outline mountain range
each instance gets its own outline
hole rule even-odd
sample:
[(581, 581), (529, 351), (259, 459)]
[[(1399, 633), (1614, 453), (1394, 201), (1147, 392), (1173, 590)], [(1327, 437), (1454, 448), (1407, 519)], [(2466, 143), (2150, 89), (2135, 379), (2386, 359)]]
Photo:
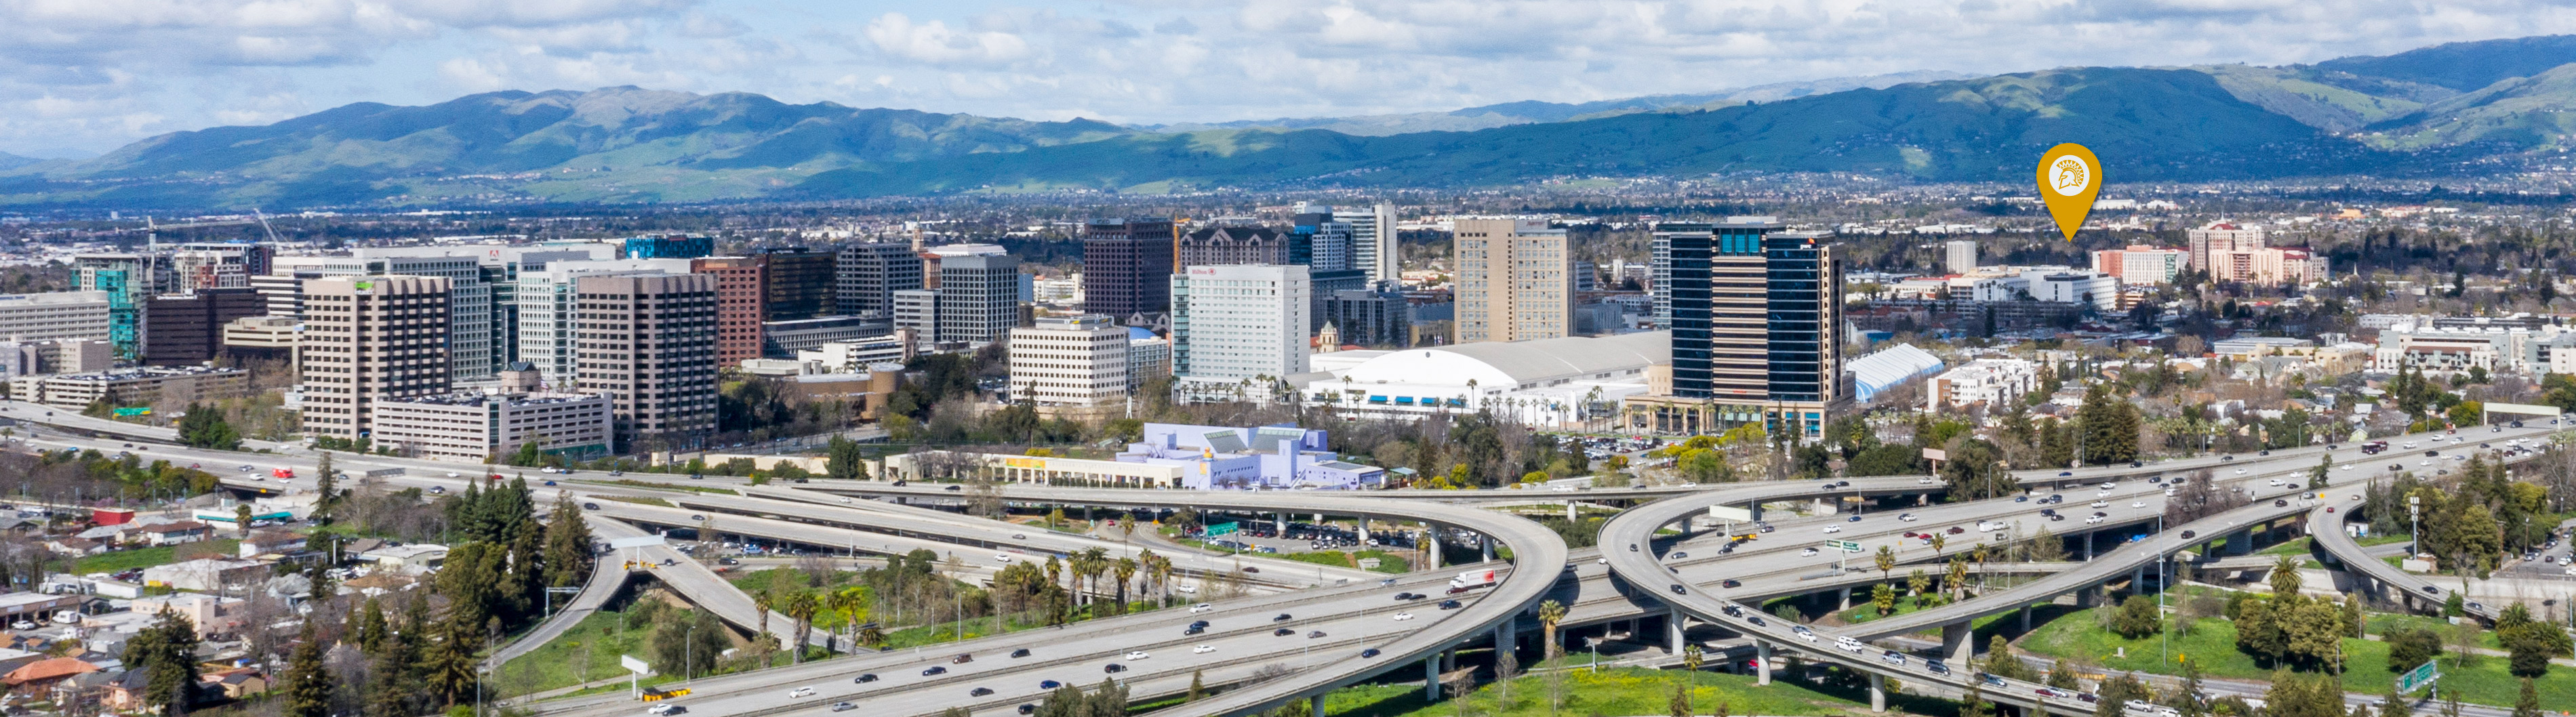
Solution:
[(2576, 35), (2445, 44), (2402, 53), (2286, 66), (2082, 67), (1979, 77), (1923, 72), (1584, 103), (1517, 102), (1449, 112), (1188, 125), (1126, 126), (1091, 120), (1051, 122), (815, 103), (795, 106), (750, 93), (692, 94), (620, 86), (589, 91), (491, 92), (420, 107), (357, 103), (264, 126), (227, 126), (155, 136), (88, 160), (40, 160), (0, 154), (0, 206), (201, 208), (815, 200), (900, 195), (1081, 190), (1150, 193), (1212, 189), (1493, 186), (1538, 181), (1752, 172), (1841, 172), (1917, 181), (2023, 181), (2040, 150), (2070, 140), (2094, 149), (2109, 181), (2255, 179), (2358, 174), (2444, 176), (2538, 162), (2568, 146), (2576, 120)]

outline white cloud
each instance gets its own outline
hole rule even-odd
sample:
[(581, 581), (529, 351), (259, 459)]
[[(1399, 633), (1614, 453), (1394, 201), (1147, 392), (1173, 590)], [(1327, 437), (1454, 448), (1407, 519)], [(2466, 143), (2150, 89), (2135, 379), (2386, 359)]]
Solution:
[(0, 152), (69, 146), (99, 152), (152, 133), (234, 122), (258, 122), (360, 100), (419, 105), (492, 89), (579, 89), (624, 84), (694, 92), (753, 91), (791, 102), (823, 101), (1031, 118), (1163, 122), (1425, 111), (1529, 99), (1579, 101), (1920, 69), (2002, 73), (2075, 65), (2280, 64), (2395, 51), (2452, 41), (2576, 31), (2576, 9), (2551, 0), (1682, 0), (994, 0), (979, 2), (778, 3), (774, 0), (0, 0)]

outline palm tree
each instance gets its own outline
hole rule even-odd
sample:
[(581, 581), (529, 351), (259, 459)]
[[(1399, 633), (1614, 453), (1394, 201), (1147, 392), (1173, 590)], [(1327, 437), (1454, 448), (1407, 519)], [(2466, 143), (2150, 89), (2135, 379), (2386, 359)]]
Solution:
[(1119, 612), (1124, 613), (1127, 607), (1126, 595), (1129, 582), (1139, 570), (1140, 565), (1135, 559), (1127, 557), (1120, 557), (1115, 563), (1115, 573), (1118, 579), (1116, 591), (1118, 608)]
[(793, 652), (793, 663), (801, 664), (804, 643), (809, 632), (812, 619), (818, 611), (820, 601), (810, 592), (800, 591), (791, 595), (785, 602), (784, 612), (795, 621), (795, 631), (789, 643), (795, 646)]
[(881, 629), (873, 624), (869, 624), (858, 631), (856, 638), (861, 644), (872, 646), (878, 645), (884, 641), (885, 637)]
[(768, 629), (771, 618), (772, 609), (778, 602), (774, 594), (774, 590), (765, 588), (753, 595), (757, 612), (759, 628), (754, 644), (765, 642), (770, 634)]
[(1545, 601), (1539, 606), (1537, 616), (1541, 620), (1546, 645), (1543, 658), (1552, 662), (1562, 656), (1562, 648), (1558, 645), (1556, 636), (1558, 625), (1568, 612), (1566, 606), (1559, 601), (1551, 599)]
[(866, 603), (855, 587), (830, 594), (825, 598), (829, 609), (840, 612), (842, 617), (841, 621), (843, 630), (855, 627), (859, 621), (859, 611)]
[[(1078, 564), (1084, 577), (1087, 589), (1098, 592), (1097, 582), (1108, 571), (1110, 563), (1107, 551), (1104, 547), (1095, 546), (1084, 550), (1081, 555), (1082, 562)], [(1089, 600), (1086, 604), (1096, 603), (1096, 600)]]

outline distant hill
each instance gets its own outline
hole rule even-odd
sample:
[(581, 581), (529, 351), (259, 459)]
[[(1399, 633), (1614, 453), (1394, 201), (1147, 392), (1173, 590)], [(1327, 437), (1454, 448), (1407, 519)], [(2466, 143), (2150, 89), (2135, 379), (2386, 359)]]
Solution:
[(2435, 176), (2556, 157), (2576, 128), (2576, 35), (2447, 44), (2398, 54), (2279, 67), (2075, 68), (1971, 78), (1912, 73), (1584, 103), (1518, 102), (1432, 113), (1136, 128), (1089, 120), (1047, 122), (821, 104), (792, 105), (744, 92), (706, 95), (617, 87), (590, 91), (494, 92), (413, 108), (363, 102), (260, 127), (220, 127), (158, 136), (85, 161), (0, 157), (0, 206), (190, 207), (414, 206), (548, 201), (613, 203), (823, 199), (943, 193), (1084, 190), (1149, 193), (1215, 188), (1474, 187), (1564, 178), (1702, 175), (1721, 172), (1850, 172), (1897, 179), (2026, 181), (2034, 156), (2055, 142), (2080, 141), (2097, 151), (2110, 181), (2248, 179), (2364, 173)]
[(1133, 129), (1161, 133), (1180, 133), (1219, 129), (1319, 129), (1359, 136), (1379, 136), (1428, 131), (1468, 131), (1520, 124), (1579, 120), (1642, 112), (1711, 109), (1749, 102), (1765, 102), (1860, 88), (1882, 88), (1903, 83), (1969, 78), (1969, 74), (1941, 71), (1912, 71), (1884, 75), (1779, 83), (1707, 93), (1657, 95), (1579, 103), (1524, 101), (1465, 108), (1451, 111), (1313, 118), (1286, 118), (1208, 123), (1179, 123), (1159, 125), (1133, 125)]
[(0, 171), (19, 168), (40, 163), (45, 160), (17, 155), (4, 152), (0, 152)]

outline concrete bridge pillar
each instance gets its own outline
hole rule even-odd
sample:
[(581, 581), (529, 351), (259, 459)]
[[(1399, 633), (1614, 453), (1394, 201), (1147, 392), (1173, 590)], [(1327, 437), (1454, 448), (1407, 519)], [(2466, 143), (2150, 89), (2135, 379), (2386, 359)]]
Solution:
[(2031, 618), (2036, 604), (2032, 605), (2025, 605), (2019, 610), (2020, 626), (2022, 632), (2027, 633), (2031, 628)]
[(1669, 609), (1666, 632), (1669, 652), (1678, 655), (1684, 650), (1686, 639), (1686, 616), (1678, 607)]
[(1748, 509), (1753, 521), (1762, 521), (1763, 507), (1761, 503), (1757, 501), (1749, 504)]
[(1457, 670), (1456, 663), (1458, 651), (1454, 646), (1443, 651), (1442, 656), (1442, 672)]
[(1325, 717), (1325, 695), (1318, 694), (1311, 697), (1310, 708), (1310, 713), (1311, 717)]
[(1839, 606), (1836, 610), (1849, 610), (1852, 606), (1852, 600), (1853, 588), (1849, 586), (1845, 586), (1839, 590)]
[(1495, 559), (1493, 539), (1490, 536), (1479, 534), (1477, 539), (1479, 544), (1483, 561), (1489, 562)]
[(1443, 567), (1443, 558), (1438, 528), (1432, 524), (1425, 521), (1421, 545), (1427, 549), (1429, 568), (1436, 569)]
[(1754, 643), (1756, 650), (1756, 662), (1757, 686), (1770, 685), (1772, 677), (1772, 646), (1766, 641), (1756, 639)]
[(1883, 713), (1887, 711), (1886, 706), (1885, 679), (1883, 674), (1873, 672), (1869, 674), (1870, 680), (1871, 712), (1876, 713)]
[(1278, 534), (1280, 538), (1285, 538), (1286, 528), (1286, 517), (1284, 513), (1274, 514), (1274, 532)]
[(2094, 534), (2089, 532), (2081, 535), (2077, 541), (2078, 548), (2076, 557), (2080, 561), (2090, 561), (2093, 556), (2093, 540)]
[(1424, 681), (1425, 697), (1426, 701), (1438, 701), (1441, 697), (1441, 689), (1439, 681), (1440, 669), (1440, 656), (1435, 655), (1425, 658), (1423, 664), (1425, 677)]
[(1516, 629), (1517, 615), (1512, 619), (1508, 619), (1496, 625), (1494, 638), (1495, 642), (1493, 649), (1498, 652), (1517, 651), (1517, 642)]
[(1570, 500), (1565, 503), (1566, 519), (1570, 522), (1578, 520), (1576, 502)]
[(1369, 519), (1365, 516), (1359, 516), (1356, 521), (1357, 535), (1358, 541), (1363, 548), (1367, 547), (1371, 538), (1369, 528)]
[(1974, 648), (1972, 623), (1960, 622), (1942, 626), (1942, 641), (1941, 656), (1954, 670), (1965, 671), (1973, 656)]
[(2222, 551), (2224, 555), (2233, 556), (2243, 555), (2251, 553), (2253, 540), (2252, 529), (2230, 533), (2227, 538), (2225, 547)]
[(2144, 594), (2144, 581), (2146, 574), (2146, 567), (2142, 565), (2137, 567), (2133, 568), (2131, 575), (2130, 590), (2132, 594)]

